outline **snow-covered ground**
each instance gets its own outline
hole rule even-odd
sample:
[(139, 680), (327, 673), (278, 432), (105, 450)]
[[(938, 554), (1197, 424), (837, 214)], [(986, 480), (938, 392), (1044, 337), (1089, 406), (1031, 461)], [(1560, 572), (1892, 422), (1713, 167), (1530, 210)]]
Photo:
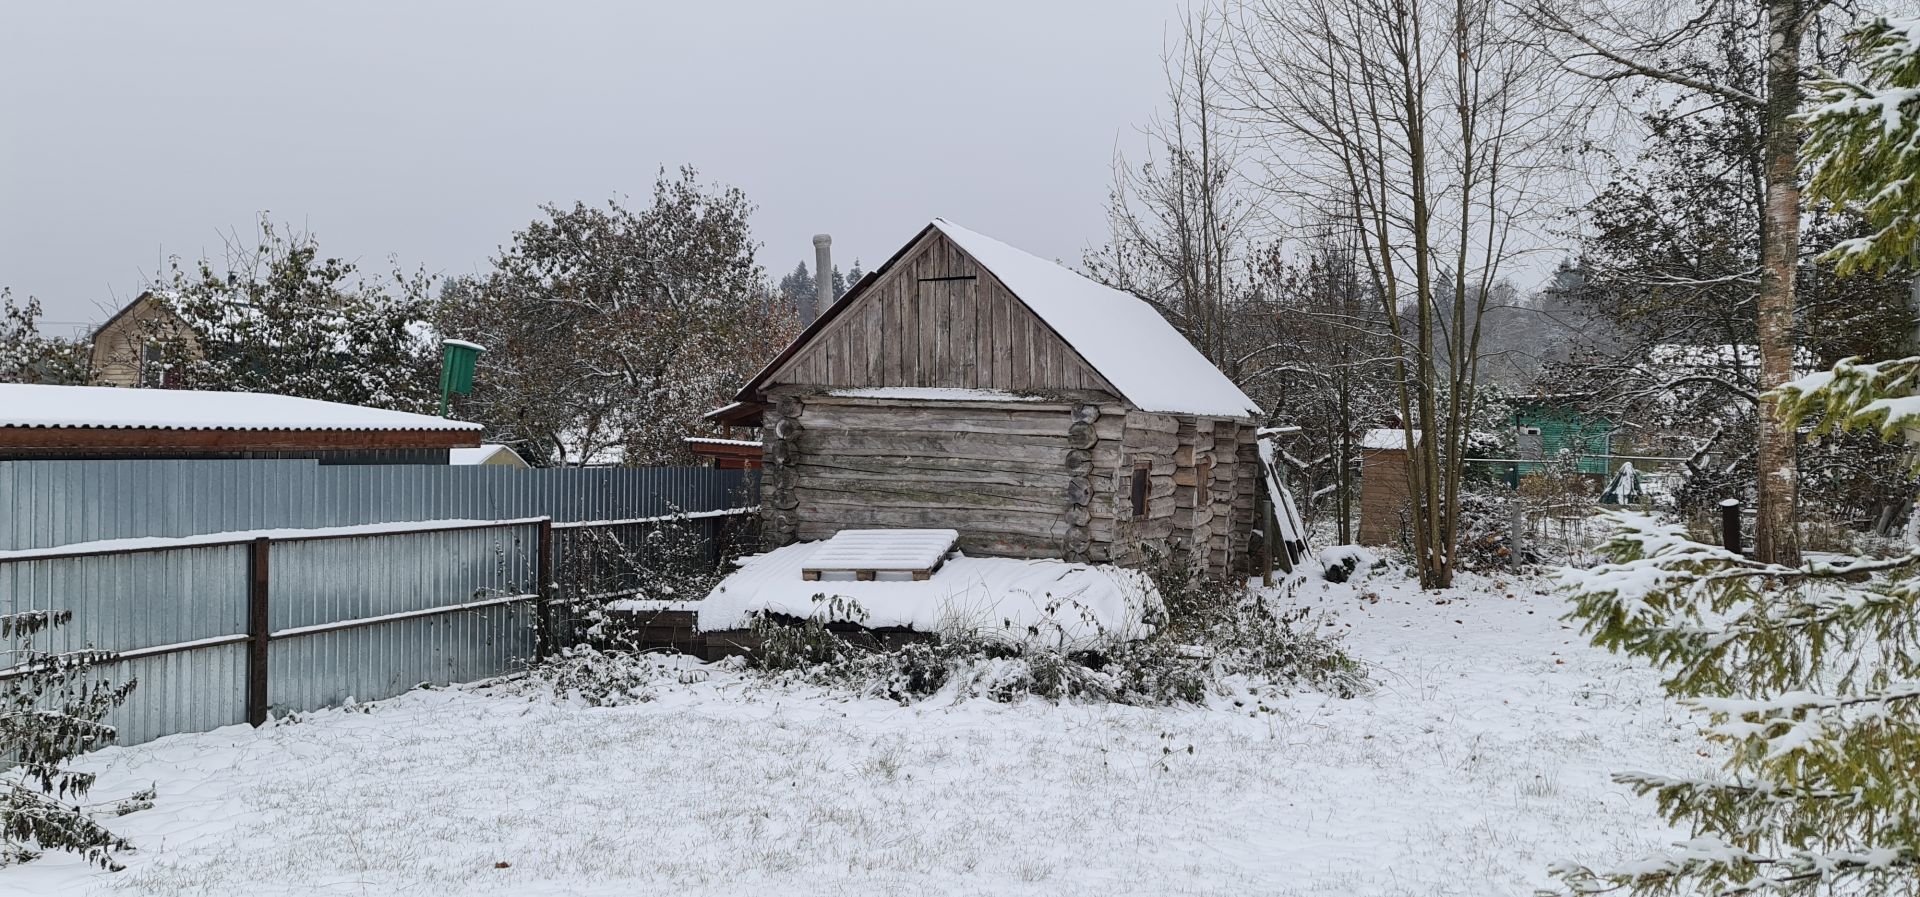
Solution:
[(1167, 708), (937, 701), (908, 706), (758, 684), (730, 671), (684, 661), (661, 677), (651, 701), (609, 709), (562, 704), (509, 687), (434, 690), (255, 730), (239, 727), (98, 752), (85, 765), (102, 773), (94, 795), (103, 800), (158, 783), (157, 806), (113, 821), (142, 848), (114, 875), (58, 855), (0, 872), (0, 893), (205, 895), (1080, 894), (1521, 895), (1548, 882), (1547, 865), (1558, 859), (1609, 860), (1671, 839), (1644, 802), (1607, 779), (1614, 769), (1706, 770), (1688, 715), (1662, 698), (1654, 673), (1590, 647), (1558, 619), (1565, 606), (1538, 581), (1484, 582), (1438, 597), (1374, 578), (1347, 585), (1308, 584), (1290, 600), (1324, 610), (1380, 685), (1373, 694), (1348, 701), (1307, 693), (1260, 707)]

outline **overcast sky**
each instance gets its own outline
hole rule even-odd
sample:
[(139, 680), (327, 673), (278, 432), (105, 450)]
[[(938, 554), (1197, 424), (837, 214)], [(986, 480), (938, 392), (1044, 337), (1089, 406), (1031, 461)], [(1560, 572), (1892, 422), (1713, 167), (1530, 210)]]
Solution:
[(1132, 149), (1162, 90), (1160, 58), (1177, 0), (969, 0), (965, 3), (799, 3), (780, 0), (716, 3), (222, 3), (176, 0), (165, 3), (9, 3), (0, 14), (0, 285), (42, 298), (52, 332), (64, 334), (133, 296), (170, 254), (218, 253), (228, 229), (248, 230), (258, 211), (318, 235), (323, 249), (384, 273), (388, 256), (447, 275), (474, 271), (545, 203), (646, 197), (658, 167), (694, 164), (706, 179), (740, 186), (759, 207), (752, 222), (766, 268), (775, 274), (812, 255), (811, 234), (833, 233), (836, 262), (877, 264), (937, 214), (1043, 255), (1071, 260), (1103, 234), (1102, 207), (1116, 148)]

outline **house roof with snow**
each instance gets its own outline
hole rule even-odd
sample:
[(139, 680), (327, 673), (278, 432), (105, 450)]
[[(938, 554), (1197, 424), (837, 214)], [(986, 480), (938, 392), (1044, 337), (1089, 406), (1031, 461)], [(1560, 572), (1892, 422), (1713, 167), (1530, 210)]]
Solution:
[(444, 449), (479, 446), (481, 425), (430, 416), (273, 394), (107, 387), (0, 384), (0, 456), (55, 452), (98, 451), (115, 454), (187, 452), (311, 452), (347, 450)]
[(1105, 391), (1143, 411), (1235, 418), (1258, 416), (1259, 408), (1144, 300), (938, 217), (881, 266), (865, 276), (740, 391), (741, 401), (759, 401), (769, 386), (792, 384), (843, 390), (917, 390), (916, 400), (981, 400), (983, 395), (1026, 396), (1079, 391)]

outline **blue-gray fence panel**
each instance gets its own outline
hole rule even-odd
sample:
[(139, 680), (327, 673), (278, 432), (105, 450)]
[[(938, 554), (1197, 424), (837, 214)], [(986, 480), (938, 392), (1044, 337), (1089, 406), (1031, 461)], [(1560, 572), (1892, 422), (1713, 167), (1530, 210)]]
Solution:
[(0, 543), (0, 550), (33, 548), (135, 536), (179, 536), (269, 528), (305, 528), (438, 519), (510, 519), (547, 515), (558, 521), (635, 518), (755, 504), (753, 472), (695, 467), (519, 469), (497, 467), (412, 465), (322, 466), (311, 460), (170, 461), (160, 460), (0, 461)]
[[(349, 699), (368, 701), (391, 697), (423, 683), (440, 684), (478, 679), (507, 672), (534, 654), (534, 603), (527, 598), (537, 590), (538, 524), (503, 527), (273, 543), (270, 555), (268, 629), (275, 634), (269, 654), (268, 701), (270, 713), (299, 712), (337, 705)], [(288, 636), (289, 631), (347, 621), (394, 617), (464, 603), (478, 606), (340, 630)]]
[[(31, 610), (72, 611), (72, 623), (41, 634), (37, 642), (44, 648), (61, 651), (91, 646), (125, 652), (236, 635), (247, 631), (247, 566), (245, 546), (224, 545), (126, 554), (0, 562), (0, 614)], [(123, 743), (135, 743), (175, 732), (201, 731), (244, 721), (245, 646), (232, 644), (175, 654), (125, 659), (102, 669), (114, 682), (135, 678), (139, 683), (128, 702), (107, 718), (121, 729)]]

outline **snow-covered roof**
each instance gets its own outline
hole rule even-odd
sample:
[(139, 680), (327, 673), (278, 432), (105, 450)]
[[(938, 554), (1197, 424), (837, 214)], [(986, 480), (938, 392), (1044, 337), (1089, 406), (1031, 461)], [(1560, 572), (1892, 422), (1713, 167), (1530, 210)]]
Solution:
[[(1712, 345), (1667, 343), (1653, 345), (1647, 352), (1647, 362), (1657, 365), (1698, 368), (1758, 368), (1760, 363), (1759, 346), (1752, 344), (1726, 344)], [(1819, 368), (1817, 356), (1806, 347), (1795, 347), (1793, 367), (1799, 372)]]
[(423, 415), (273, 394), (0, 383), (0, 427), (197, 430), (292, 430), (479, 431), (482, 425)]
[(990, 272), (1069, 344), (1129, 402), (1144, 411), (1231, 417), (1258, 416), (1260, 408), (1147, 303), (1133, 295), (1096, 282), (1076, 272), (940, 218), (931, 223)]
[(1361, 439), (1360, 448), (1367, 450), (1404, 450), (1407, 446), (1405, 430), (1398, 428), (1378, 428), (1366, 430)]
[(501, 462), (523, 467), (527, 466), (524, 460), (509, 446), (498, 444), (484, 444), (478, 447), (450, 449), (449, 465), (458, 466), (485, 465), (497, 459), (510, 457), (512, 461)]

